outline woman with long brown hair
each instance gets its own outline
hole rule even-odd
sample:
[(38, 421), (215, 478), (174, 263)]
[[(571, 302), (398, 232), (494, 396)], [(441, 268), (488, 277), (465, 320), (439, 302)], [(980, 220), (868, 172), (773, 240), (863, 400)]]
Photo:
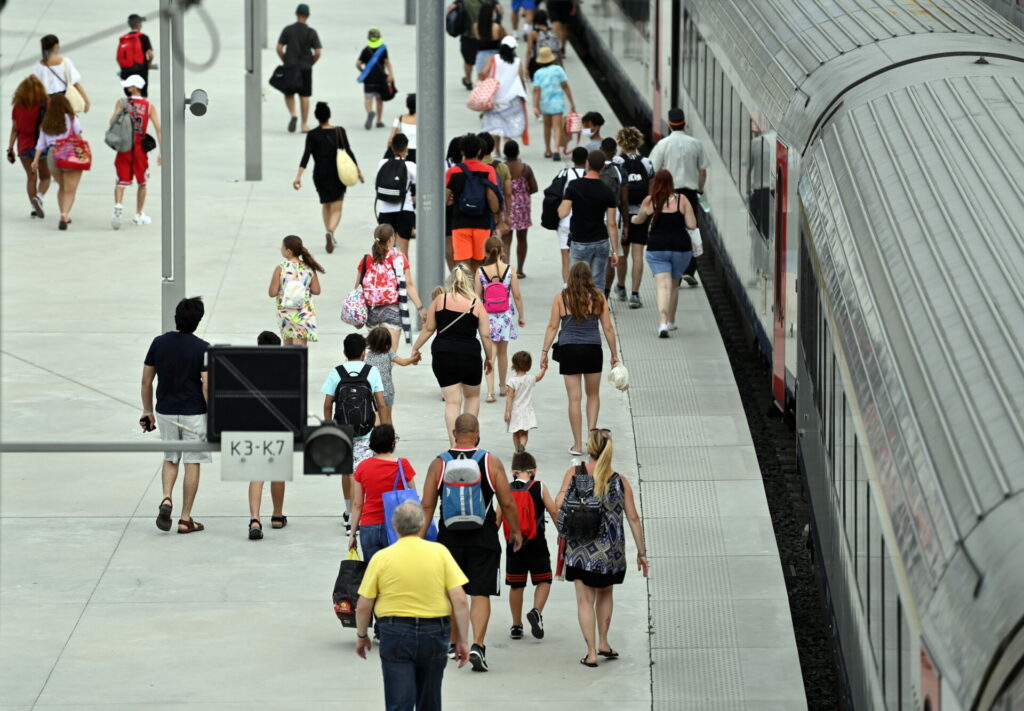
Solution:
[(688, 230), (697, 228), (697, 221), (692, 207), (687, 199), (681, 199), (674, 189), (673, 178), (669, 171), (662, 169), (656, 173), (651, 182), (649, 196), (643, 200), (638, 213), (631, 218), (632, 225), (642, 225), (651, 217), (651, 225), (648, 232), (646, 258), (655, 280), (659, 319), (658, 338), (667, 338), (670, 331), (677, 330), (675, 322), (680, 282), (692, 258), (692, 245)]
[(555, 296), (552, 303), (549, 323), (545, 334), (540, 367), (547, 368), (549, 352), (554, 344), (556, 349), (551, 358), (559, 362), (559, 372), (563, 377), (568, 397), (568, 414), (573, 440), (569, 453), (574, 456), (582, 456), (582, 398), (585, 391), (587, 400), (586, 406), (587, 424), (591, 429), (597, 426), (600, 407), (600, 377), (603, 365), (603, 353), (601, 343), (601, 330), (608, 343), (612, 368), (619, 362), (616, 333), (605, 296), (595, 285), (589, 266), (586, 262), (577, 262), (570, 270), (566, 287)]
[(45, 155), (45, 161), (50, 173), (58, 183), (58, 206), (60, 213), (58, 229), (65, 230), (71, 222), (70, 215), (83, 170), (68, 170), (58, 169), (54, 162), (53, 147), (62, 139), (81, 133), (81, 125), (64, 94), (52, 94), (40, 127), (40, 131), (35, 148), (35, 155), (30, 165), (33, 172), (39, 171), (39, 159)]
[(280, 322), (281, 338), (285, 344), (306, 346), (308, 342), (318, 340), (316, 316), (311, 297), (322, 293), (317, 273), (325, 273), (324, 269), (314, 258), (298, 236), (291, 235), (284, 238), (280, 251), (285, 261), (275, 268), (268, 291), (269, 296), (276, 299)]
[(572, 491), (571, 499), (583, 499), (592, 496), (602, 503), (602, 521), (597, 535), (586, 539), (567, 537), (564, 556), (566, 580), (575, 583), (579, 622), (587, 647), (587, 653), (580, 661), (585, 667), (597, 667), (599, 656), (611, 661), (620, 656), (609, 643), (608, 635), (613, 609), (613, 586), (624, 582), (626, 567), (624, 515), (629, 525), (637, 550), (637, 568), (647, 578), (649, 570), (642, 523), (637, 510), (631, 485), (622, 475), (614, 472), (612, 465), (613, 447), (610, 429), (591, 429), (587, 443), (588, 462), (568, 468), (556, 499), (556, 508), (562, 509), (568, 494)]
[(357, 268), (356, 287), (362, 286), (363, 294), (367, 307), (367, 329), (371, 330), (378, 326), (385, 326), (391, 334), (392, 344), (391, 350), (397, 353), (402, 331), (412, 329), (406, 305), (410, 299), (415, 305), (422, 320), (426, 317), (426, 312), (412, 278), (410, 261), (407, 255), (396, 247), (396, 232), (390, 224), (380, 224), (375, 229), (371, 253), (361, 259)]
[(8, 161), (13, 163), (16, 155), (22, 165), (27, 177), (26, 189), (32, 208), (31, 217), (44, 218), (43, 198), (50, 184), (51, 177), (48, 167), (44, 164), (38, 172), (31, 170), (42, 117), (45, 113), (48, 95), (42, 82), (34, 75), (29, 75), (18, 86), (12, 98), (12, 124), (7, 153)]

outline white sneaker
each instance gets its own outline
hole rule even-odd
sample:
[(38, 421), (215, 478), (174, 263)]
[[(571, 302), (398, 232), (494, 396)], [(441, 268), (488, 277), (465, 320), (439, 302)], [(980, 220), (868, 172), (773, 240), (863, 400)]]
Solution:
[(119, 204), (115, 204), (111, 218), (111, 227), (115, 230), (119, 230), (122, 223), (123, 206)]
[(659, 327), (658, 337), (663, 339), (668, 338), (669, 324), (661, 323)]
[(674, 331), (678, 330), (678, 327), (675, 322), (670, 322), (672, 323), (667, 324), (667, 330), (670, 331)]
[(152, 219), (144, 213), (140, 213), (135, 215), (132, 220), (135, 225), (147, 225), (152, 223)]

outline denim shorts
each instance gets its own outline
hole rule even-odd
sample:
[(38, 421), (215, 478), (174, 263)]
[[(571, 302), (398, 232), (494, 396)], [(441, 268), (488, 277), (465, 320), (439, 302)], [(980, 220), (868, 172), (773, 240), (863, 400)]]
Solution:
[(646, 259), (654, 275), (671, 272), (673, 279), (681, 279), (692, 258), (692, 252), (688, 251), (684, 252), (674, 251), (656, 251), (646, 250)]

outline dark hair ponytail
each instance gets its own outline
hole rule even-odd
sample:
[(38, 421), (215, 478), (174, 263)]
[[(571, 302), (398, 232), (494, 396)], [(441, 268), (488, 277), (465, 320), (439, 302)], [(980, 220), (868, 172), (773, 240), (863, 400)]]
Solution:
[(503, 247), (503, 243), (501, 237), (493, 236), (486, 240), (484, 247), (485, 253), (485, 258), (484, 265), (496, 264), (501, 258)]
[(516, 60), (516, 52), (515, 48), (503, 44), (499, 46), (498, 55), (505, 63), (511, 64)]
[(389, 248), (389, 244), (395, 233), (394, 227), (385, 223), (377, 226), (374, 232), (374, 242), (372, 248), (372, 257), (374, 262), (380, 264), (385, 262)]
[(49, 34), (42, 37), (40, 41), (42, 60), (45, 61), (53, 51), (54, 47), (60, 44), (57, 35)]
[(325, 273), (325, 269), (319, 264), (303, 244), (300, 237), (294, 235), (290, 235), (283, 239), (283, 246), (304, 263), (314, 270), (321, 273)]

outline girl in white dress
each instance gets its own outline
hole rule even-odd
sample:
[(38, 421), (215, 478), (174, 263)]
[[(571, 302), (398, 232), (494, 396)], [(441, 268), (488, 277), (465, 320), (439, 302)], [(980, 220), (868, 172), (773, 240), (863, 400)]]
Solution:
[(507, 383), (508, 392), (504, 419), (507, 424), (507, 432), (512, 433), (515, 452), (525, 452), (529, 430), (538, 427), (533, 405), (534, 385), (542, 380), (546, 372), (546, 368), (542, 368), (537, 376), (530, 375), (529, 371), (532, 365), (532, 358), (527, 351), (519, 351), (512, 356), (511, 363), (514, 375)]

